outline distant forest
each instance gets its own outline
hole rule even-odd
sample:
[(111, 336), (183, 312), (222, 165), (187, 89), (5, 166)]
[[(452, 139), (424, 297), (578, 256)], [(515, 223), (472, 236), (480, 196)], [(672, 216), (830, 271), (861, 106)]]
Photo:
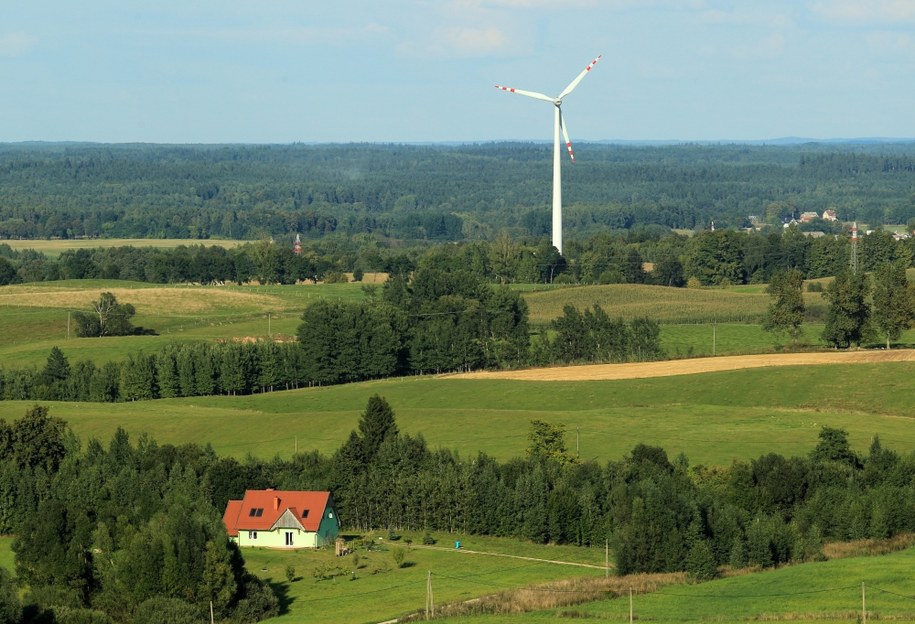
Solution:
[[(366, 234), (407, 241), (491, 240), (504, 231), (514, 237), (539, 237), (550, 233), (551, 146), (532, 143), (492, 143), (471, 145), (214, 145), (210, 146), (71, 144), (0, 144), (0, 238), (132, 237), (190, 239), (291, 239), (296, 232), (308, 239), (335, 233), (348, 236)], [(907, 222), (915, 217), (915, 143), (875, 144), (803, 144), (788, 146), (715, 145), (634, 146), (579, 144), (577, 164), (564, 163), (565, 230), (570, 239), (651, 224), (680, 229), (747, 226), (750, 214), (775, 225), (806, 211), (836, 210), (840, 220), (857, 220), (874, 226)]]

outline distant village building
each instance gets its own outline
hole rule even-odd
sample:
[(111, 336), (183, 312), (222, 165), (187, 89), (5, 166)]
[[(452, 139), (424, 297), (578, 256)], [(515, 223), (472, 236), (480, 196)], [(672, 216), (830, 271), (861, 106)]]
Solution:
[(837, 214), (835, 210), (831, 209), (828, 209), (823, 212), (822, 219), (827, 221), (831, 221), (833, 222), (837, 221)]
[(808, 211), (801, 214), (799, 219), (800, 223), (807, 223), (811, 222), (815, 219), (819, 218), (819, 214), (812, 211)]
[(339, 534), (340, 523), (330, 491), (294, 491), (267, 489), (263, 490), (246, 490), (243, 500), (229, 500), (223, 518), (229, 538), (241, 547), (255, 546), (280, 549), (320, 548), (334, 543)]

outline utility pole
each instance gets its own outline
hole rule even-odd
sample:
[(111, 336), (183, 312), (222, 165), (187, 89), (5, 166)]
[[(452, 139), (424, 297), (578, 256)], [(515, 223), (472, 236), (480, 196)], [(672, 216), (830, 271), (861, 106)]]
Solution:
[(861, 584), (862, 608), (862, 614), (861, 618), (862, 624), (866, 624), (867, 621), (866, 616), (865, 590), (865, 584), (863, 580)]
[(427, 620), (434, 618), (434, 606), (432, 584), (432, 573), (430, 569), (427, 576), (427, 586), (426, 603), (425, 614)]
[(605, 578), (609, 578), (609, 541), (608, 538), (605, 542)]
[(580, 432), (578, 427), (576, 427), (576, 456), (580, 458), (580, 443), (579, 434)]
[(633, 624), (634, 620), (633, 597), (632, 589), (630, 586), (629, 591), (629, 620), (630, 624)]
[(71, 339), (70, 338), (71, 315), (71, 311), (68, 310), (67, 329), (67, 340)]
[(716, 322), (713, 322), (713, 333), (712, 352), (712, 356), (716, 356), (716, 339), (717, 329)]
[(271, 314), (272, 313), (268, 312), (268, 337), (272, 338), (271, 319)]

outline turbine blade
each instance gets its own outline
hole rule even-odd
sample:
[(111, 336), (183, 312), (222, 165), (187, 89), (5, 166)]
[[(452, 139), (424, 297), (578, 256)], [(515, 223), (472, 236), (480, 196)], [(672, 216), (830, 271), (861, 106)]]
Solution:
[(536, 92), (522, 90), (499, 85), (495, 85), (496, 88), (504, 91), (518, 94), (552, 103), (555, 103), (555, 98)]
[(595, 66), (602, 57), (602, 55), (600, 55), (590, 63), (559, 95), (558, 99), (562, 100), (566, 96), (572, 92), (582, 80), (587, 73)]
[(565, 120), (560, 107), (560, 126), (565, 142), (566, 148), (569, 154), (571, 160), (574, 164), (575, 159), (572, 147), (572, 144), (568, 134), (566, 125)]

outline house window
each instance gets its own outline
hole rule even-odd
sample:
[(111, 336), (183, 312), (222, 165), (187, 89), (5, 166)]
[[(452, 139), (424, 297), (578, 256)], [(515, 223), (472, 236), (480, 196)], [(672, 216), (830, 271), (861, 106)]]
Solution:
[(261, 517), (263, 514), (264, 509), (262, 508), (251, 508), (249, 512), (249, 517)]
[(327, 518), (333, 518), (333, 512), (329, 511), (328, 514)]
[(301, 517), (303, 518), (307, 518), (310, 510), (306, 509), (302, 512)]
[(248, 531), (248, 538), (252, 540), (256, 540), (257, 538), (257, 531)]
[(285, 545), (288, 546), (292, 546), (293, 544), (293, 533), (291, 532), (286, 532), (285, 535)]

